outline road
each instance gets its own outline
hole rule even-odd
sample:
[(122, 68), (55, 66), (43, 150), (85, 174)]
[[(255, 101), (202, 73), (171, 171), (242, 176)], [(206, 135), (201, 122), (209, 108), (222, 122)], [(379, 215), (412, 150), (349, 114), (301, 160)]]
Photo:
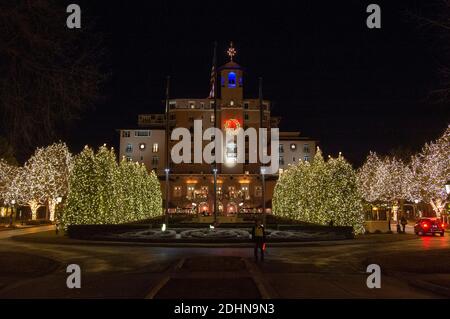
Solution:
[[(17, 258), (21, 261), (0, 272), (0, 298), (177, 298), (379, 298), (442, 298), (439, 294), (411, 285), (411, 279), (424, 278), (428, 280), (437, 279), (450, 282), (450, 237), (415, 237), (411, 235), (374, 235), (376, 240), (357, 239), (349, 244), (334, 244), (330, 243), (311, 246), (291, 247), (268, 247), (265, 263), (253, 263), (253, 251), (248, 248), (178, 248), (137, 246), (44, 244), (16, 241), (10, 237), (14, 234), (45, 230), (49, 228), (31, 228), (1, 234), (0, 256), (11, 263)], [(381, 289), (368, 289), (366, 283), (367, 275), (366, 268), (369, 263), (378, 263), (383, 271)], [(82, 289), (68, 289), (66, 285), (66, 267), (70, 264), (76, 264), (81, 267)], [(29, 267), (21, 271), (23, 264)]]

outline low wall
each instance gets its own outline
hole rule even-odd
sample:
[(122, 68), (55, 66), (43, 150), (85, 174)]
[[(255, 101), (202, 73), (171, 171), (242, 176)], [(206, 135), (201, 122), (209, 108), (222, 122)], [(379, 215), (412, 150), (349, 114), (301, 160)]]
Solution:
[[(90, 240), (103, 234), (112, 233), (118, 233), (127, 232), (135, 230), (145, 230), (151, 228), (156, 229), (160, 228), (160, 225), (125, 224), (121, 225), (72, 225), (68, 226), (67, 233), (70, 238)], [(350, 239), (354, 238), (353, 228), (348, 226), (333, 226), (311, 225), (268, 225), (267, 229), (278, 230), (292, 230), (310, 232), (318, 232), (333, 233), (342, 238)], [(250, 230), (253, 225), (248, 223), (224, 224), (219, 225), (218, 229), (223, 228), (241, 228)], [(183, 224), (169, 225), (169, 228), (175, 229), (178, 228), (206, 228), (204, 224), (193, 223), (189, 224)], [(157, 241), (168, 241), (165, 239), (160, 239)]]
[(366, 221), (364, 224), (364, 225), (366, 232), (371, 233), (379, 232), (384, 233), (388, 232), (389, 230), (388, 220), (381, 220), (379, 221)]

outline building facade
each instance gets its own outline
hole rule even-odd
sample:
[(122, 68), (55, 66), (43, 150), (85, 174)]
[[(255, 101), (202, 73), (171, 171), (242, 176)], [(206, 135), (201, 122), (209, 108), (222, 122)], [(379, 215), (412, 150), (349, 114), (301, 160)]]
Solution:
[[(241, 212), (262, 212), (263, 202), (263, 180), (260, 172), (261, 162), (253, 163), (249, 159), (250, 140), (245, 139), (245, 160), (241, 163), (236, 162), (236, 143), (223, 144), (224, 162), (215, 164), (199, 163), (187, 163), (175, 164), (169, 154), (175, 144), (180, 141), (170, 139), (172, 132), (175, 128), (185, 128), (194, 133), (194, 120), (201, 120), (203, 131), (216, 125), (225, 134), (227, 130), (241, 128), (245, 130), (253, 127), (257, 132), (260, 127), (269, 129), (278, 127), (280, 119), (271, 115), (271, 104), (269, 100), (259, 98), (245, 98), (244, 93), (244, 72), (241, 66), (233, 61), (233, 53), (229, 62), (217, 69), (215, 89), (217, 96), (205, 98), (193, 98), (167, 99), (167, 112), (159, 114), (139, 114), (137, 127), (130, 129), (120, 129), (120, 156), (130, 160), (144, 163), (151, 170), (155, 170), (160, 178), (163, 193), (165, 193), (165, 169), (169, 167), (169, 212), (192, 212), (210, 215), (214, 210), (214, 181), (213, 168), (217, 166), (217, 213), (223, 215), (231, 215)], [(290, 165), (303, 159), (307, 161), (313, 158), (317, 144), (316, 140), (301, 136), (299, 132), (280, 132), (279, 159), (280, 173)], [(270, 213), (272, 193), (279, 174), (265, 176), (265, 196), (266, 207)], [(191, 158), (194, 159), (194, 137), (191, 141)], [(212, 141), (201, 140), (202, 149)], [(214, 106), (217, 101), (216, 120)]]

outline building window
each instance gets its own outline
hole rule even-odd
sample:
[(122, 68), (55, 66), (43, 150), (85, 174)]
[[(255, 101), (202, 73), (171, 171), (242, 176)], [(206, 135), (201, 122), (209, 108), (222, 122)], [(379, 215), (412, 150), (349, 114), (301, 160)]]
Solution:
[(204, 198), (207, 198), (208, 196), (208, 186), (202, 186), (200, 192), (200, 196)]
[(146, 147), (146, 144), (144, 143), (140, 143), (139, 146), (139, 150), (144, 151)]
[(131, 162), (132, 160), (131, 156), (127, 155), (126, 158), (127, 161)]
[(256, 186), (255, 189), (255, 197), (262, 197), (262, 187), (260, 186)]
[(187, 197), (188, 199), (192, 199), (194, 194), (195, 187), (193, 186), (187, 186)]
[(122, 137), (126, 138), (129, 137), (130, 137), (130, 131), (122, 131)]
[(157, 156), (153, 156), (152, 159), (152, 165), (153, 167), (157, 167), (159, 162), (159, 157)]
[(242, 87), (243, 85), (243, 79), (242, 75), (239, 79), (239, 86)]
[(290, 146), (291, 150), (294, 151), (296, 150), (297, 146), (295, 143), (292, 143)]
[(189, 108), (194, 109), (195, 109), (195, 102), (194, 101), (190, 101), (189, 104)]
[(233, 72), (229, 72), (228, 77), (228, 87), (231, 88), (235, 88), (236, 86), (236, 74)]
[(304, 161), (308, 162), (309, 160), (309, 156), (307, 155), (304, 156)]
[(228, 194), (230, 198), (230, 199), (235, 198), (236, 193), (235, 188), (234, 186), (229, 186), (228, 189)]
[(241, 188), (242, 194), (245, 200), (249, 200), (250, 199), (249, 188), (248, 186), (242, 186), (242, 190)]
[(169, 108), (172, 109), (176, 108), (176, 102), (171, 102), (173, 101), (169, 102)]
[(135, 136), (138, 137), (145, 137), (150, 136), (150, 131), (148, 130), (136, 130), (135, 132)]
[(234, 101), (232, 99), (230, 102), (230, 106), (234, 106)]
[(171, 121), (176, 120), (176, 114), (170, 114), (170, 120), (173, 120)]
[(176, 197), (181, 197), (182, 195), (182, 187), (180, 186), (174, 186), (173, 191), (173, 196)]
[(304, 144), (303, 151), (305, 153), (310, 153), (309, 144)]
[(159, 147), (158, 143), (154, 143), (152, 149), (153, 153), (157, 153), (159, 148)]
[(214, 123), (215, 118), (214, 115), (211, 115), (210, 118), (210, 122), (213, 123)]
[(248, 109), (249, 107), (249, 103), (248, 102), (244, 102), (244, 109)]
[(244, 119), (247, 120), (249, 120), (249, 114), (247, 113), (244, 114)]
[(279, 153), (284, 153), (284, 148), (283, 144), (279, 144)]
[(144, 161), (144, 157), (142, 156), (140, 156), (140, 160), (143, 162)]
[(279, 158), (279, 165), (284, 165), (284, 158), (285, 157), (281, 156)]
[(132, 153), (133, 149), (133, 148), (132, 144), (128, 143), (125, 151), (127, 153)]

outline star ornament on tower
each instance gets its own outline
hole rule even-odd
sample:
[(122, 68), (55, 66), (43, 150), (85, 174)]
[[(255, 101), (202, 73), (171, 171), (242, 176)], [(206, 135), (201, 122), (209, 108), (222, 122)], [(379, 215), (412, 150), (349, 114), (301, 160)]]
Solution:
[(233, 42), (230, 42), (230, 46), (227, 51), (228, 56), (230, 57), (230, 61), (233, 61), (234, 56), (238, 53), (237, 52), (233, 46)]

